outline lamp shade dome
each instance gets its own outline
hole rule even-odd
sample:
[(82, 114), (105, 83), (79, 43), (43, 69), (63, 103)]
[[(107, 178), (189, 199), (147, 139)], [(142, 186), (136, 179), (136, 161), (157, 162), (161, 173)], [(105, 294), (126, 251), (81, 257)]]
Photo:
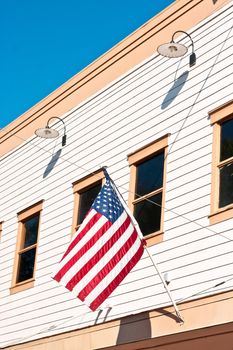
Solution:
[(50, 127), (44, 127), (46, 128), (41, 128), (36, 130), (35, 133), (38, 136), (42, 138), (46, 138), (47, 139), (51, 138), (55, 138), (59, 136), (59, 132), (57, 130), (49, 128)]
[(177, 58), (182, 56), (186, 54), (188, 50), (188, 48), (180, 43), (170, 42), (171, 43), (167, 43), (160, 45), (157, 49), (158, 53), (162, 55), (163, 56), (171, 58)]

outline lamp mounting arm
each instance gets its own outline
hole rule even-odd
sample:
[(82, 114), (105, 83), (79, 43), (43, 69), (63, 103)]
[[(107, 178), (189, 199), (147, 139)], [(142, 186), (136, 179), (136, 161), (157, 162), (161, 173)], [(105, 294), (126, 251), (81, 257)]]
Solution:
[(186, 32), (182, 30), (177, 30), (179, 31), (176, 31), (173, 33), (171, 42), (174, 42), (174, 38), (177, 33), (182, 33), (189, 37), (191, 41), (192, 47), (192, 53), (194, 53), (194, 43), (190, 35)]
[(49, 122), (53, 119), (57, 119), (63, 123), (64, 130), (64, 134), (62, 138), (62, 146), (65, 146), (66, 144), (66, 137), (67, 139), (66, 132), (66, 127), (65, 123), (61, 118), (54, 116), (52, 117), (50, 117), (47, 122), (47, 126), (45, 127), (49, 128)]
[(52, 119), (56, 119), (60, 120), (63, 124), (64, 128), (64, 134), (66, 134), (66, 126), (64, 122), (61, 118), (54, 116), (52, 117), (50, 117), (47, 122), (47, 127), (49, 127), (49, 123)]

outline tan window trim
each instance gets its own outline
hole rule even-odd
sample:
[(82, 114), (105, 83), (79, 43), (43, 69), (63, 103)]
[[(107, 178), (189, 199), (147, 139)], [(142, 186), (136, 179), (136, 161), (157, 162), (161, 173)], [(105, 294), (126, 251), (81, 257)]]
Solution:
[(80, 203), (80, 193), (81, 193), (89, 188), (94, 185), (99, 183), (103, 183), (103, 179), (105, 178), (104, 173), (102, 168), (76, 181), (72, 184), (73, 188), (74, 198), (74, 208), (73, 212), (72, 229), (72, 235), (76, 232), (80, 225), (77, 225), (77, 220)]
[[(161, 242), (163, 239), (164, 230), (163, 226), (164, 222), (164, 213), (163, 204), (165, 200), (165, 194), (166, 172), (166, 164), (168, 145), (168, 138), (171, 134), (167, 134), (162, 137), (139, 149), (132, 153), (127, 156), (130, 167), (130, 182), (129, 189), (128, 206), (133, 214), (134, 208), (134, 204), (135, 204), (143, 200), (143, 199), (151, 197), (151, 196), (162, 192), (162, 197), (161, 220), (161, 226), (160, 230), (156, 232), (146, 236), (145, 237), (148, 246)], [(163, 183), (163, 187), (145, 195), (145, 196), (138, 198), (134, 198), (135, 191), (136, 177), (136, 170), (137, 164), (158, 153), (164, 149), (164, 162)]]
[(44, 200), (42, 200), (38, 202), (21, 211), (17, 214), (18, 216), (18, 221), (21, 221), (32, 216), (38, 212), (42, 210), (42, 208)]
[(160, 151), (162, 149), (168, 146), (168, 137), (172, 134), (168, 133), (154, 141), (150, 143), (127, 155), (127, 157), (129, 164), (130, 165), (138, 163), (144, 159), (145, 159), (151, 155), (156, 153)]
[(219, 170), (223, 165), (232, 163), (233, 157), (229, 159), (223, 161), (219, 161), (220, 157), (220, 141), (221, 123), (233, 118), (233, 99), (227, 103), (209, 112), (210, 120), (213, 127), (213, 134), (212, 157), (212, 163), (211, 186), (211, 194), (210, 215), (208, 216), (210, 224), (215, 224), (231, 218), (233, 218), (233, 203), (225, 207), (221, 208), (218, 207), (219, 195)]
[(33, 278), (34, 279), (29, 279), (26, 281), (25, 281), (18, 283), (10, 288), (10, 294), (14, 294), (27, 289), (34, 287), (34, 283), (35, 279)]
[(45, 201), (41, 200), (33, 205), (21, 211), (17, 214), (18, 218), (18, 228), (16, 248), (13, 271), (12, 284), (12, 285), (10, 289), (10, 294), (14, 294), (21, 291), (25, 290), (34, 286), (37, 255), (37, 248), (36, 250), (33, 277), (24, 281), (20, 282), (16, 282), (17, 280), (17, 275), (19, 260), (19, 252), (21, 253), (37, 247), (38, 245), (40, 226), (40, 219), (39, 222), (37, 242), (37, 243), (34, 244), (28, 247), (21, 249), (22, 242), (24, 238), (23, 235), (23, 221), (42, 211), (43, 202)]

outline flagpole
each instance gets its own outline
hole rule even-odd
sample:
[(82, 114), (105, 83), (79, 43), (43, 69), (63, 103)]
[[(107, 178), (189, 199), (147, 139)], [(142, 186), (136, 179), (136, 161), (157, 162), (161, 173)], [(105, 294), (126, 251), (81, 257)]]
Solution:
[(184, 323), (184, 320), (181, 315), (176, 304), (168, 287), (167, 284), (159, 270), (157, 265), (155, 261), (153, 256), (152, 255), (149, 251), (147, 247), (145, 246), (144, 248), (147, 252), (148, 256), (150, 257), (151, 261), (153, 264), (166, 290), (173, 305), (177, 316), (180, 322), (180, 323)]
[[(177, 317), (178, 318), (180, 323), (184, 323), (184, 321), (173, 298), (167, 284), (159, 270), (154, 258), (145, 245), (144, 248), (146, 250), (149, 257), (158, 274), (171, 301), (174, 307)], [(114, 182), (111, 178), (107, 172), (107, 175), (111, 181), (111, 182), (113, 185), (115, 190), (119, 195), (119, 197), (123, 206), (127, 213), (130, 217), (136, 230), (138, 233), (141, 239), (143, 238), (140, 228), (136, 220), (129, 209), (124, 200), (122, 196)]]

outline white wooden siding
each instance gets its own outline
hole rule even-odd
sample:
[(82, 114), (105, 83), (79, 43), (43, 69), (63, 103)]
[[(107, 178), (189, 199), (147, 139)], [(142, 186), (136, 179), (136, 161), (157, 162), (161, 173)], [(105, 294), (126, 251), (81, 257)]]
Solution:
[[(170, 287), (175, 299), (179, 301), (227, 290), (233, 288), (233, 244), (231, 234), (233, 219), (209, 227), (212, 145), (212, 129), (208, 116), (209, 111), (233, 98), (233, 65), (232, 61), (233, 49), (233, 7), (231, 3), (191, 30), (197, 56), (197, 65), (190, 69), (187, 56), (180, 61), (166, 59), (156, 54), (79, 106), (63, 116), (67, 129), (67, 146), (62, 149), (53, 169), (48, 168), (51, 159), (60, 149), (60, 141), (43, 140), (33, 137), (1, 159), (0, 176), (0, 221), (4, 220), (0, 251), (0, 346), (58, 333), (94, 324), (97, 316), (70, 293), (51, 279), (51, 274), (70, 241), (74, 199), (72, 186), (73, 182), (104, 165), (108, 165), (109, 171), (126, 200), (128, 196), (129, 170), (127, 159), (128, 154), (170, 132), (167, 163), (164, 241), (150, 248), (155, 256), (162, 272), (169, 272), (172, 280)], [(107, 320), (160, 307), (170, 304), (169, 299), (148, 258), (145, 253), (140, 262), (108, 299), (106, 303), (113, 306)], [(9, 290), (11, 283), (17, 232), (17, 213), (44, 198), (39, 237), (35, 287), (10, 296)], [(98, 321), (102, 322), (105, 316), (104, 312)], [(182, 42), (189, 44), (188, 38), (184, 38)], [(55, 126), (63, 132), (59, 123)], [(224, 281), (221, 286), (215, 286)]]

